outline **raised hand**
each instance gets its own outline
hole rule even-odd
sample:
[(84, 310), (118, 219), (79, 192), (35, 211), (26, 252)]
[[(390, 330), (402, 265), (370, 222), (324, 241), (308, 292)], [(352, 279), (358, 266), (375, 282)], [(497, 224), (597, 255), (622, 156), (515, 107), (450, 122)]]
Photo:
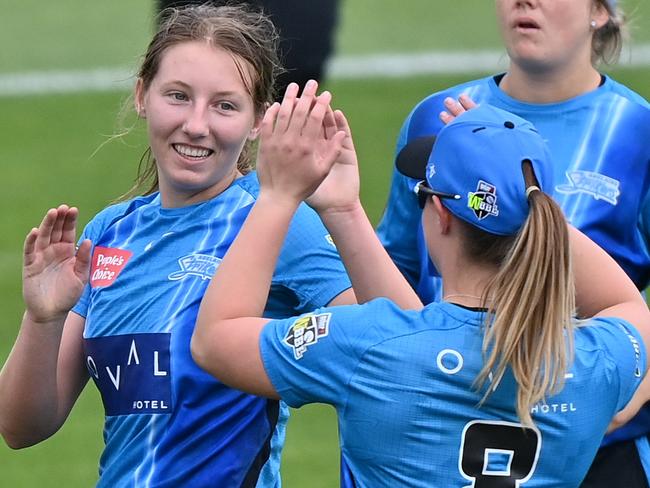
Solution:
[(34, 322), (47, 322), (64, 318), (79, 298), (88, 279), (90, 259), (91, 242), (86, 239), (76, 251), (75, 245), (78, 210), (61, 204), (57, 209), (49, 209), (38, 228), (33, 228), (26, 237), (24, 247), (23, 280), (23, 296), (26, 306), (26, 312)]
[(445, 124), (449, 123), (462, 113), (476, 107), (477, 105), (469, 96), (462, 94), (457, 101), (450, 97), (445, 98), (444, 103), (446, 110), (441, 112), (439, 115), (440, 120)]
[(319, 213), (330, 212), (344, 212), (360, 206), (359, 192), (360, 188), (357, 157), (349, 125), (343, 112), (339, 110), (333, 111), (329, 109), (324, 120), (324, 128), (326, 139), (332, 139), (339, 131), (345, 134), (339, 155), (327, 176), (311, 196), (305, 201)]
[(257, 169), (262, 192), (273, 192), (275, 197), (301, 201), (311, 195), (328, 173), (339, 154), (346, 134), (342, 131), (330, 131), (327, 135), (324, 129), (324, 120), (330, 109), (331, 96), (328, 91), (316, 96), (318, 85), (314, 80), (307, 83), (300, 98), (297, 98), (298, 86), (293, 83), (289, 85), (281, 104), (275, 103), (266, 112), (261, 127)]

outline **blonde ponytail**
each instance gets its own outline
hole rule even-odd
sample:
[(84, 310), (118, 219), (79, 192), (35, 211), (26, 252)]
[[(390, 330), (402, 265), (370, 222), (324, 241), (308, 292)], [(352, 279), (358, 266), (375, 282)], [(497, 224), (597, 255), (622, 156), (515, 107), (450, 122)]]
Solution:
[[(498, 384), (509, 366), (518, 385), (516, 409), (521, 422), (529, 426), (533, 423), (530, 410), (534, 405), (562, 388), (566, 372), (573, 356), (573, 315), (575, 307), (575, 294), (571, 264), (568, 229), (565, 218), (558, 205), (547, 195), (539, 191), (531, 191), (528, 196), (530, 211), (528, 217), (505, 256), (496, 275), (487, 286), (483, 302), (491, 307), (485, 322), (485, 333), (483, 345), (484, 365), (477, 379), (477, 386), (483, 386), (488, 379), (494, 384)], [(527, 187), (537, 184), (529, 162), (524, 162), (524, 173)], [(492, 389), (488, 388), (485, 399)]]

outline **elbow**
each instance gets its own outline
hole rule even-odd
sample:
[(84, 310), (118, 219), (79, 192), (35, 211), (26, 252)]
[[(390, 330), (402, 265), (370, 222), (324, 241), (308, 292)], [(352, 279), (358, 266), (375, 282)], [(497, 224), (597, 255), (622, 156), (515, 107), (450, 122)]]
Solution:
[(48, 437), (50, 435), (47, 436), (36, 438), (32, 434), (28, 433), (21, 434), (16, 432), (10, 431), (4, 428), (0, 428), (0, 433), (5, 443), (10, 449), (17, 450), (27, 448), (37, 444)]
[(47, 439), (56, 433), (62, 425), (62, 421), (59, 422), (51, 418), (42, 418), (45, 416), (27, 412), (24, 408), (15, 410), (11, 412), (4, 409), (0, 409), (0, 435), (8, 447), (15, 450), (31, 447)]
[(205, 369), (205, 364), (206, 358), (210, 355), (207, 347), (210, 328), (207, 319), (204, 317), (203, 306), (201, 306), (190, 342), (190, 352), (195, 363), (203, 369)]
[(32, 443), (26, 442), (22, 439), (14, 438), (8, 435), (2, 435), (6, 445), (11, 449), (16, 450), (25, 448), (30, 447), (36, 443)]
[(191, 338), (190, 347), (191, 354), (194, 361), (197, 365), (203, 369), (205, 369), (205, 362), (208, 355), (205, 345), (205, 341), (201, 340), (200, 334), (195, 330)]
[(210, 333), (202, 332), (201, 328), (197, 327), (192, 336), (190, 343), (190, 352), (195, 363), (202, 369), (208, 373), (220, 379), (219, 376), (223, 371), (224, 342), (216, 335), (217, 329), (210, 330)]

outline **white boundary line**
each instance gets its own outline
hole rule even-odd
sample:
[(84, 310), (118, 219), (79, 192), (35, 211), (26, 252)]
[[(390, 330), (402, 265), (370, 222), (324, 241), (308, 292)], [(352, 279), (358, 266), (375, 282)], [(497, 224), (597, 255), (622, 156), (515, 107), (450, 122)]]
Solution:
[[(378, 54), (357, 56), (336, 56), (330, 61), (327, 72), (330, 79), (354, 79), (384, 77), (397, 78), (417, 75), (459, 73), (487, 73), (505, 69), (507, 65), (507, 56), (503, 51), (493, 50), (480, 50), (476, 51), (438, 51), (415, 53)], [(133, 71), (126, 68), (98, 68), (89, 70), (51, 71), (0, 74), (0, 97), (49, 94), (54, 93), (70, 93), (86, 91), (109, 91), (130, 89), (133, 84)], [(624, 50), (619, 67), (650, 67), (650, 44), (639, 44)]]

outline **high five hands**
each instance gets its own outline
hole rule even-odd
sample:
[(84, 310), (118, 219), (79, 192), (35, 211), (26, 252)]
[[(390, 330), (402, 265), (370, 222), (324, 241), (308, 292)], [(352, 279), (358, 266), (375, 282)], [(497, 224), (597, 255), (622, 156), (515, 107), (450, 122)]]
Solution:
[(24, 247), (23, 278), (23, 295), (26, 307), (26, 313), (35, 323), (44, 323), (63, 320), (79, 298), (88, 279), (91, 244), (89, 240), (84, 241), (77, 250), (75, 246), (78, 209), (64, 205), (60, 206), (47, 212), (38, 228), (33, 228), (26, 237)]
[(330, 105), (332, 95), (326, 91), (316, 96), (318, 84), (312, 80), (304, 88), (302, 95), (298, 98), (298, 86), (292, 83), (288, 86), (282, 104), (275, 103), (266, 112), (260, 132), (261, 137), (257, 168), (262, 191), (273, 191), (277, 198), (287, 198), (297, 202), (305, 200), (320, 213), (357, 204), (359, 200), (359, 180), (356, 154), (347, 120), (340, 110), (333, 111)]

